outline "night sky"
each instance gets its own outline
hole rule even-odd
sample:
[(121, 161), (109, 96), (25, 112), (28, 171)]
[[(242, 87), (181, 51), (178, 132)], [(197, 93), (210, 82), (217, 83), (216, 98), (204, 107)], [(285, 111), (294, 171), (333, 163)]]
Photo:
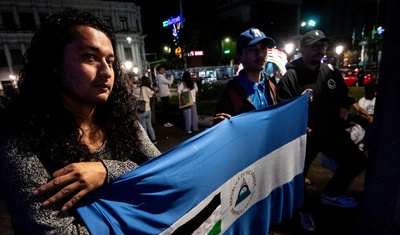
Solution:
[[(333, 33), (338, 30), (345, 31), (349, 36), (355, 27), (357, 35), (360, 35), (363, 25), (366, 24), (366, 31), (371, 30), (373, 24), (377, 21), (380, 25), (384, 24), (387, 0), (338, 0), (332, 1), (308, 0), (303, 0), (303, 6), (301, 7), (302, 15), (311, 16), (316, 13), (328, 18), (331, 22), (327, 25), (325, 33)], [(132, 0), (135, 4), (141, 7), (141, 11), (143, 32), (146, 35), (145, 42), (146, 53), (160, 53), (164, 46), (171, 43), (172, 35), (172, 30), (171, 26), (163, 28), (162, 22), (170, 18), (171, 16), (176, 17), (180, 14), (180, 0)], [(208, 21), (214, 17), (215, 0), (182, 0), (183, 15), (185, 19), (184, 25), (190, 26), (191, 29), (203, 27), (204, 28), (210, 28), (210, 33), (213, 27), (218, 27), (218, 22)], [(279, 20), (294, 17), (292, 12), (282, 8), (274, 9), (273, 4), (268, 3), (268, 7), (259, 11), (263, 13), (256, 16), (265, 19), (265, 24), (267, 28), (271, 28), (271, 32), (264, 32), (275, 39), (273, 34), (280, 30), (284, 30), (281, 26), (277, 26)], [(216, 33), (227, 32), (231, 32), (238, 35), (238, 28), (234, 23), (227, 27), (222, 28)], [(339, 12), (344, 14), (334, 14), (328, 15), (328, 9), (335, 9), (335, 12)], [(377, 5), (377, 1), (381, 2), (378, 17), (376, 17)], [(352, 21), (351, 25), (345, 22)], [(276, 28), (272, 28), (274, 23)], [(285, 22), (284, 26), (289, 25)]]

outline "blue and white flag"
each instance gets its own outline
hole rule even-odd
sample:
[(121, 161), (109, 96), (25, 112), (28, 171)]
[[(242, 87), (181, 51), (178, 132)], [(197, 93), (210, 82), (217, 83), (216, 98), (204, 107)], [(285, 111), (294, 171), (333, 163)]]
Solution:
[(303, 168), (306, 144), (306, 136), (308, 101), (308, 93), (296, 99), (260, 110), (254, 111), (236, 116), (198, 134), (158, 157), (149, 161), (138, 168), (120, 177), (113, 182), (94, 191), (82, 199), (78, 212), (92, 234), (250, 234), (268, 234), (269, 227), (291, 217), (294, 208), (298, 208), (303, 204), (304, 188)]

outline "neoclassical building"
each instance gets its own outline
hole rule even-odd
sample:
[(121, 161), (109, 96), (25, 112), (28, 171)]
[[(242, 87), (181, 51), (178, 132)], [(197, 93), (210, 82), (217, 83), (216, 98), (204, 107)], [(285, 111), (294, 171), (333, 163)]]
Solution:
[(133, 67), (139, 77), (147, 72), (147, 63), (145, 55), (144, 38), (147, 36), (143, 34), (141, 19), (140, 7), (130, 2), (104, 1), (96, 0), (14, 0), (9, 1), (5, 0), (0, 0), (0, 96), (10, 84), (16, 85), (15, 79), (23, 62), (23, 55), (29, 46), (32, 36), (38, 29), (42, 21), (49, 15), (59, 11), (64, 8), (70, 7), (93, 13), (112, 27), (116, 35), (117, 41), (117, 52), (123, 63), (128, 61), (125, 71), (133, 73)]

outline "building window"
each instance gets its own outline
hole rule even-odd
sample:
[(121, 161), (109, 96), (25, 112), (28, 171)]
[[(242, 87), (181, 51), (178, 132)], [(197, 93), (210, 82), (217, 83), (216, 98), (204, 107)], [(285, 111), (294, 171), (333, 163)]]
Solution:
[(125, 60), (133, 60), (133, 58), (131, 48), (129, 48), (125, 47), (124, 50)]
[(13, 65), (23, 65), (23, 56), (21, 50), (10, 50), (11, 56), (12, 61)]
[(26, 31), (24, 30), (32, 31), (36, 30), (36, 27), (34, 19), (32, 13), (19, 13), (19, 14), (21, 25), (22, 30)]
[(104, 23), (108, 25), (108, 26), (112, 28), (111, 17), (103, 17), (103, 19)]
[(6, 12), (2, 12), (1, 14), (3, 22), (4, 28), (4, 29), (8, 31), (8, 30), (12, 30), (13, 31), (17, 29), (16, 25), (14, 21), (12, 13)]
[(39, 14), (40, 24), (43, 24), (48, 16), (48, 14), (41, 13)]
[(4, 50), (0, 50), (0, 67), (6, 67), (8, 66), (6, 57), (5, 52)]
[(127, 18), (125, 17), (121, 17), (120, 20), (120, 26), (122, 31), (128, 31), (128, 29)]

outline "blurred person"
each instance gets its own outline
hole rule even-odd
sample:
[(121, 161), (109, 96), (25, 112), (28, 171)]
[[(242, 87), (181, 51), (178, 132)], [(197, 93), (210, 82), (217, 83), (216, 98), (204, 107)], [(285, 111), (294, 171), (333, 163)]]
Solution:
[(364, 85), (365, 73), (363, 68), (359, 68), (357, 75), (358, 84), (359, 86), (363, 86)]
[(365, 151), (369, 148), (371, 135), (371, 131), (374, 113), (376, 98), (376, 87), (377, 85), (373, 82), (372, 82), (364, 86), (364, 96), (359, 99), (358, 102), (354, 103), (354, 106), (358, 113), (355, 115), (349, 115), (348, 120), (353, 121), (361, 125), (361, 127), (365, 130), (365, 134), (363, 138), (359, 144), (358, 142), (358, 146), (361, 151)]
[(156, 81), (158, 88), (158, 94), (161, 100), (162, 104), (162, 120), (164, 127), (173, 127), (174, 125), (169, 122), (169, 99), (170, 91), (169, 84), (170, 86), (173, 82), (173, 77), (167, 78), (165, 76), (165, 69), (163, 65), (159, 65), (156, 69), (157, 73), (156, 77)]
[[(339, 166), (333, 176), (325, 187), (321, 195), (321, 204), (346, 208), (358, 206), (358, 201), (354, 198), (345, 196), (345, 191), (353, 180), (366, 168), (367, 162), (364, 155), (350, 137), (350, 135), (345, 129), (347, 126), (345, 118), (347, 117), (349, 106), (349, 102), (348, 89), (339, 70), (330, 65), (320, 63), (326, 52), (330, 39), (326, 37), (322, 31), (318, 30), (313, 30), (306, 33), (302, 38), (300, 44), (300, 50), (302, 57), (293, 61), (287, 65), (287, 71), (282, 77), (277, 86), (277, 98), (279, 102), (285, 101), (301, 95), (305, 89), (311, 89), (313, 93), (312, 101), (309, 106), (309, 113), (307, 143), (305, 161), (304, 176), (306, 177), (311, 164), (319, 152), (327, 155), (334, 159)], [(316, 229), (310, 213), (306, 193), (306, 199), (305, 204), (300, 212), (302, 227), (311, 231)]]
[(20, 92), (0, 114), (0, 195), (10, 214), (15, 234), (90, 234), (73, 206), (85, 195), (160, 154), (159, 150), (155, 147), (138, 121), (135, 110), (135, 101), (121, 75), (120, 64), (116, 51), (116, 38), (109, 27), (91, 14), (72, 9), (68, 9), (50, 16), (43, 22), (38, 32), (33, 36), (30, 47), (25, 54), (25, 64), (20, 73)]
[(151, 108), (150, 103), (151, 99), (155, 94), (155, 92), (151, 87), (150, 77), (144, 76), (140, 79), (140, 86), (136, 87), (133, 91), (135, 97), (139, 99), (143, 99), (146, 103), (145, 112), (141, 114), (138, 114), (140, 123), (146, 131), (149, 137), (154, 144), (157, 144), (157, 142), (154, 130), (152, 124)]
[(189, 134), (193, 131), (198, 131), (198, 118), (196, 102), (196, 93), (198, 92), (198, 88), (196, 83), (193, 80), (190, 74), (190, 72), (186, 71), (185, 71), (182, 76), (182, 81), (179, 83), (178, 88), (178, 94), (180, 94), (184, 91), (189, 90), (192, 97), (193, 103), (193, 105), (182, 109), (183, 115), (185, 132)]
[(272, 78), (275, 79), (276, 82), (274, 83), (278, 83), (282, 75), (280, 71), (278, 70), (276, 71), (274, 71)]
[(239, 71), (238, 75), (234, 76), (232, 80), (229, 80), (220, 96), (215, 110), (214, 123), (216, 124), (227, 118), (243, 113), (264, 108), (270, 105), (276, 104), (275, 89), (275, 80), (270, 77), (263, 71), (267, 61), (267, 54), (268, 46), (273, 46), (275, 43), (273, 39), (266, 36), (263, 32), (256, 28), (250, 28), (242, 33), (237, 40), (236, 49), (236, 58), (243, 68)]

